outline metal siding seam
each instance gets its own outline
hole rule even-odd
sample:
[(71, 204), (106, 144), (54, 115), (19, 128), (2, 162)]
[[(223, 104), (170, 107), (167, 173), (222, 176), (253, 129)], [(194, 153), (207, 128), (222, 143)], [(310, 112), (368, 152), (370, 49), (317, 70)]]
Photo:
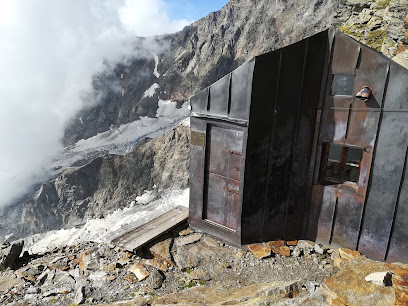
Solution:
[(395, 221), (398, 209), (400, 197), (405, 177), (406, 170), (408, 158), (408, 146), (407, 148), (404, 161), (403, 169), (400, 182), (398, 191), (396, 201), (394, 208), (394, 210), (392, 222), (389, 236), (386, 251), (384, 257), (384, 261), (386, 261), (390, 247), (391, 240), (395, 224)]
[[(318, 158), (322, 158), (317, 156), (319, 141), (318, 141), (322, 127), (322, 117), (323, 113), (318, 111), (321, 108), (323, 111), (328, 88), (328, 80), (329, 72), (331, 72), (331, 64), (333, 56), (334, 47), (335, 39), (335, 35), (336, 31), (334, 29), (331, 33), (330, 29), (328, 32), (328, 40), (329, 44), (328, 53), (326, 56), (325, 68), (323, 72), (321, 83), (320, 99), (317, 110), (316, 115), (316, 121), (314, 134), (312, 153), (309, 171), (310, 175), (308, 185), (308, 189), (306, 201), (306, 206), (307, 219), (304, 225), (303, 233), (306, 238), (312, 238), (310, 237), (306, 237), (308, 232), (310, 217), (311, 204), (312, 192), (313, 183), (315, 179), (316, 169), (315, 170), (317, 163), (320, 168), (320, 162), (318, 163)], [(318, 171), (316, 176), (318, 176), (320, 171)]]
[[(370, 173), (368, 182), (366, 192), (363, 209), (361, 218), (360, 223), (360, 227), (358, 235), (357, 244), (357, 251), (359, 248), (359, 244), (363, 227), (364, 221), (365, 212), (368, 198), (371, 187), (372, 181), (373, 171), (373, 166), (375, 163), (376, 152), (378, 143), (379, 135), (381, 128), (383, 117), (383, 111), (381, 111), (380, 114), (378, 125), (375, 142), (372, 155), (372, 159), (370, 169)], [(385, 83), (383, 96), (382, 100), (381, 109), (385, 108), (384, 107), (387, 93), (389, 80), (390, 76), (390, 65), (388, 64), (387, 70), (387, 74)]]
[(304, 78), (305, 74), (306, 66), (308, 51), (309, 39), (307, 39), (304, 54), (303, 66), (302, 71), (302, 76), (300, 92), (301, 94), (299, 97), (297, 110), (296, 121), (296, 129), (293, 141), (291, 156), (292, 161), (291, 162), (291, 166), (289, 176), (289, 193), (287, 202), (286, 207), (285, 218), (284, 227), (285, 225), (284, 232), (284, 237), (286, 238), (287, 221), (288, 215), (289, 206), (291, 198), (291, 191), (290, 193), (292, 182), (292, 175), (293, 169), (294, 159), (293, 159), (297, 141), (299, 130), (300, 113), (302, 102), (303, 93), (304, 87)]
[(267, 174), (267, 178), (265, 196), (264, 212), (263, 216), (262, 225), (262, 237), (265, 237), (265, 215), (267, 211), (268, 203), (268, 191), (269, 183), (271, 175), (271, 169), (270, 165), (271, 159), (271, 153), (273, 148), (274, 140), (274, 135), (276, 123), (276, 110), (277, 100), (279, 92), (279, 87), (281, 70), (282, 58), (282, 49), (279, 49), (279, 57), (278, 74), (276, 84), (276, 90), (274, 100), (274, 106), (273, 121), (271, 133), (271, 140), (269, 146), (269, 150), (267, 166), (268, 167)]

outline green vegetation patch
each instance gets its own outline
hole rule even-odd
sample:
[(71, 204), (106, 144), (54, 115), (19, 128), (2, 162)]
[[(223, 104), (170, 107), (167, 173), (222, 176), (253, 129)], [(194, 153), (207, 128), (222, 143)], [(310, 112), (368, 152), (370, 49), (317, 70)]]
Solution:
[(381, 48), (386, 37), (386, 31), (384, 30), (376, 30), (374, 31), (368, 32), (366, 35), (366, 44), (370, 47), (380, 52), (381, 50)]
[(339, 30), (348, 35), (353, 37), (358, 41), (365, 44), (369, 47), (376, 50), (376, 51), (381, 52), (381, 49), (386, 37), (386, 32), (384, 29), (380, 29), (372, 31), (364, 31), (362, 27), (353, 25), (354, 26), (345, 26), (339, 27)]
[(389, 6), (389, 5), (391, 1), (392, 0), (380, 0), (376, 2), (379, 7), (376, 8), (378, 9), (383, 9)]

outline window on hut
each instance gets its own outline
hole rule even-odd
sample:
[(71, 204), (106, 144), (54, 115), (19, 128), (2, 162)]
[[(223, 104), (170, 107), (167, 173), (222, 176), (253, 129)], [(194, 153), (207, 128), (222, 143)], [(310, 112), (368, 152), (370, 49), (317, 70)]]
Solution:
[(358, 181), (360, 170), (360, 161), (361, 163), (363, 149), (359, 148), (342, 146), (333, 144), (326, 143), (323, 145), (322, 158), (322, 168), (320, 176), (320, 181), (324, 184), (330, 184), (335, 183), (340, 184), (346, 182), (358, 183)]

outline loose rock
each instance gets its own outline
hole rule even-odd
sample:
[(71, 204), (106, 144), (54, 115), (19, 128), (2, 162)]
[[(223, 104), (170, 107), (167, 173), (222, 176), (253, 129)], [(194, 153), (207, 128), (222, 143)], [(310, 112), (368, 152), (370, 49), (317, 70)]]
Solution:
[(192, 235), (184, 236), (180, 237), (176, 239), (176, 243), (175, 241), (176, 246), (182, 246), (194, 243), (200, 240), (202, 236), (202, 234), (190, 234)]
[(323, 247), (322, 249), (319, 245), (319, 244), (316, 243), (314, 247), (314, 251), (317, 253), (321, 254), (322, 256), (324, 253)]
[(24, 240), (20, 240), (11, 244), (7, 243), (8, 244), (3, 244), (0, 251), (0, 271), (13, 267), (13, 266), (15, 262), (19, 257), (23, 248), (24, 244)]
[(149, 288), (152, 289), (157, 289), (161, 287), (163, 283), (164, 278), (161, 273), (158, 270), (154, 269), (153, 268), (147, 280)]
[(172, 265), (174, 265), (170, 252), (170, 248), (173, 241), (173, 240), (174, 239), (170, 238), (156, 244), (148, 250), (158, 259), (166, 262)]
[(273, 251), (274, 253), (282, 256), (286, 256), (286, 257), (290, 256), (290, 248), (286, 246), (282, 246), (277, 248), (272, 249), (272, 253)]
[(193, 252), (187, 247), (182, 246), (184, 247), (178, 247), (176, 252), (174, 255), (174, 259), (176, 263), (177, 266), (182, 270), (184, 270), (188, 268), (192, 268), (198, 266), (200, 262), (200, 258), (197, 253)]
[(180, 237), (181, 236), (184, 236), (194, 233), (194, 231), (190, 229), (186, 229), (179, 232)]
[(219, 246), (218, 242), (214, 239), (210, 237), (207, 236), (203, 238), (204, 243), (205, 243), (210, 247), (219, 247)]
[(292, 255), (295, 257), (299, 257), (301, 256), (303, 252), (299, 247), (295, 247), (293, 250)]
[(279, 241), (270, 241), (267, 243), (268, 247), (272, 249), (277, 248), (284, 246), (285, 246), (285, 241), (281, 240)]
[(151, 259), (143, 260), (143, 264), (153, 267), (159, 270), (163, 271), (163, 272), (168, 270), (169, 266), (171, 266), (171, 265), (164, 261), (159, 260), (156, 258)]
[(362, 255), (361, 254), (361, 253), (357, 251), (352, 250), (344, 248), (339, 248), (338, 250), (340, 254), (341, 258), (348, 260), (351, 260), (356, 258)]
[(392, 286), (392, 277), (393, 273), (389, 271), (384, 271), (386, 272), (378, 272), (372, 273), (366, 276), (365, 279), (367, 281), (375, 284), (381, 286)]
[(299, 240), (297, 244), (297, 246), (305, 250), (309, 250), (314, 248), (315, 244), (313, 241), (305, 240)]
[(136, 263), (130, 267), (129, 270), (131, 272), (136, 276), (139, 281), (142, 281), (146, 279), (150, 274), (147, 270), (143, 265), (139, 263)]
[(85, 301), (86, 296), (85, 295), (85, 288), (86, 287), (82, 286), (78, 288), (75, 294), (74, 301), (75, 304), (79, 305), (84, 303)]
[(255, 257), (256, 258), (260, 259), (262, 258), (269, 257), (271, 254), (271, 249), (268, 247), (263, 246), (255, 244), (250, 244), (252, 245), (248, 245), (248, 248)]

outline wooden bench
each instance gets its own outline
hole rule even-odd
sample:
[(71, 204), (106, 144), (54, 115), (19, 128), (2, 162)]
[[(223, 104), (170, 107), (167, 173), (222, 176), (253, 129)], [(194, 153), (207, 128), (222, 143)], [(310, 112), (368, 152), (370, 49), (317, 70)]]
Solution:
[(173, 228), (184, 221), (188, 218), (188, 207), (178, 206), (173, 209), (146, 223), (142, 225), (130, 230), (122, 235), (113, 239), (111, 242), (114, 245), (119, 247), (130, 251), (134, 251), (166, 232)]

